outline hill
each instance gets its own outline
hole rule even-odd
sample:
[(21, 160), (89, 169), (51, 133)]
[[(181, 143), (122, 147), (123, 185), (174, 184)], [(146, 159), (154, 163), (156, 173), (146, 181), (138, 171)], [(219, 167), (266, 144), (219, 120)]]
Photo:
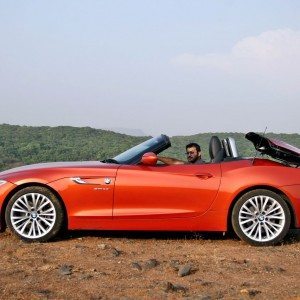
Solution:
[[(21, 165), (42, 162), (58, 161), (91, 160), (100, 160), (114, 156), (131, 147), (140, 143), (150, 137), (144, 136), (140, 137), (127, 135), (114, 132), (107, 130), (95, 129), (88, 127), (76, 127), (66, 126), (50, 127), (46, 126), (40, 127), (21, 126), (15, 125), (2, 124), (0, 127), (0, 170), (2, 170)], [(185, 145), (193, 140), (201, 145), (204, 159), (209, 162), (208, 149), (209, 141), (212, 135), (216, 135), (222, 138), (230, 136), (235, 138), (240, 154), (244, 156), (251, 156), (255, 154), (252, 144), (246, 140), (243, 133), (202, 133), (197, 135), (185, 136), (177, 136), (171, 137), (172, 147), (163, 153), (165, 154), (185, 160)], [(283, 140), (300, 148), (300, 134), (275, 134), (271, 133), (267, 136)]]
[(0, 168), (1, 170), (20, 165), (36, 163), (38, 162), (88, 160), (101, 160), (105, 158), (112, 157), (121, 152), (147, 139), (149, 137), (135, 137), (106, 130), (95, 129), (88, 127), (84, 127), (80, 128), (67, 126), (49, 127), (33, 127), (1, 124), (0, 127)]

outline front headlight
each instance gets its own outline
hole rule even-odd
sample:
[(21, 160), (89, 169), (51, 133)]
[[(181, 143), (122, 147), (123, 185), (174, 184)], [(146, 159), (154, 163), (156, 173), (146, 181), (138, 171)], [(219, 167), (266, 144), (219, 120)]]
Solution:
[(4, 185), (4, 184), (8, 182), (4, 180), (0, 180), (0, 186)]

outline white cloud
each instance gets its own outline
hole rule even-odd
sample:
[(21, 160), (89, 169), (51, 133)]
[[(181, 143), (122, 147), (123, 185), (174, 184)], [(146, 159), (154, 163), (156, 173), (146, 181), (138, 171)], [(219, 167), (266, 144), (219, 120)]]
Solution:
[(234, 45), (229, 53), (216, 53), (200, 54), (184, 53), (172, 59), (172, 64), (185, 67), (200, 68), (207, 68), (218, 69), (231, 72), (238, 71), (239, 72), (256, 70), (260, 72), (270, 73), (270, 71), (275, 70), (278, 72), (282, 70), (294, 72), (299, 72), (300, 68), (300, 31), (296, 31), (289, 29), (277, 29), (279, 30), (266, 31), (257, 36), (243, 38)]
[(225, 69), (229, 69), (231, 65), (231, 63), (227, 56), (213, 53), (204, 55), (197, 55), (188, 53), (184, 53), (172, 59), (172, 63), (176, 65), (188, 67), (194, 67), (201, 68), (205, 67), (210, 68)]
[(237, 57), (247, 58), (253, 60), (274, 60), (284, 59), (288, 56), (294, 56), (298, 58), (300, 57), (300, 31), (294, 31), (290, 29), (280, 29), (278, 30), (265, 32), (256, 37), (249, 37), (245, 38), (240, 41), (232, 48), (232, 53), (229, 55), (233, 58)]

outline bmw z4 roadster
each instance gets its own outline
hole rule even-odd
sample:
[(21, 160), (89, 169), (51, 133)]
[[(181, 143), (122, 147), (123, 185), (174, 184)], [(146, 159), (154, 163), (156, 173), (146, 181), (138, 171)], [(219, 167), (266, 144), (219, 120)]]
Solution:
[(233, 230), (239, 238), (252, 245), (261, 246), (273, 245), (282, 241), (290, 228), (299, 229), (300, 223), (300, 149), (280, 141), (250, 132), (246, 136), (254, 145), (257, 151), (268, 156), (248, 158), (239, 156), (234, 139), (228, 138), (221, 140), (216, 136), (212, 136), (209, 147), (211, 162), (198, 165), (189, 164), (175, 165), (157, 164), (157, 155), (172, 145), (166, 134), (152, 138), (112, 158), (103, 161), (43, 163), (11, 169), (0, 173), (0, 227), (2, 231), (7, 227), (22, 240), (36, 242), (44, 242), (56, 237), (63, 228), (70, 230), (118, 230), (151, 231), (216, 231), (225, 232)]

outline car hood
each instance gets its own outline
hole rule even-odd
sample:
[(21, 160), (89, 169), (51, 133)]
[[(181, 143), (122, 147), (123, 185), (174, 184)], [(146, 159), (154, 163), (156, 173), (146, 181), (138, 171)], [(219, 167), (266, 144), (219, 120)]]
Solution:
[(116, 166), (112, 164), (105, 164), (98, 161), (91, 161), (87, 162), (62, 162), (44, 163), (29, 165), (24, 166), (15, 168), (0, 172), (0, 179), (9, 181), (15, 183), (21, 180), (30, 180), (43, 183), (49, 182), (55, 180), (64, 176), (71, 176), (77, 173), (85, 173), (85, 170), (89, 170), (93, 168), (100, 169), (116, 169)]
[(246, 138), (254, 144), (255, 149), (263, 154), (266, 154), (274, 158), (291, 164), (300, 165), (300, 149), (296, 147), (282, 141), (272, 138), (268, 138), (253, 132), (246, 133)]
[(40, 170), (46, 169), (67, 168), (78, 168), (95, 167), (99, 167), (107, 164), (105, 164), (98, 161), (84, 161), (80, 162), (58, 162), (42, 163), (27, 165), (10, 169), (2, 172), (0, 172), (0, 177), (6, 175), (8, 175), (16, 173), (23, 173), (21, 172)]

